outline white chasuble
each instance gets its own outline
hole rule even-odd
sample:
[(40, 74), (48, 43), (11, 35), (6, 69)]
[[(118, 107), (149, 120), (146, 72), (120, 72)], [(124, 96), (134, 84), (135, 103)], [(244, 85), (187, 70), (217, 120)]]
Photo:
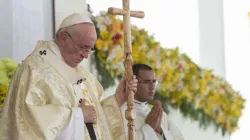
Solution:
[(104, 112), (100, 103), (103, 95), (103, 88), (93, 75), (88, 72), (81, 66), (74, 68), (69, 67), (63, 60), (57, 47), (53, 41), (39, 41), (35, 49), (18, 67), (10, 85), (8, 92), (5, 99), (3, 110), (0, 121), (0, 139), (3, 140), (76, 140), (90, 140), (89, 136), (84, 123), (83, 111), (78, 107), (80, 98), (84, 98), (88, 104), (93, 105), (97, 114), (97, 124), (93, 125), (97, 138), (101, 140), (113, 140), (113, 138), (108, 125), (109, 125)]
[[(184, 139), (181, 133), (177, 127), (167, 118), (167, 115), (164, 111), (163, 113), (161, 125), (161, 127), (163, 131), (163, 135), (160, 134), (154, 131), (154, 130), (151, 126), (144, 122), (147, 116), (151, 110), (147, 102), (140, 102), (135, 100), (134, 103), (134, 110), (136, 114), (136, 119), (134, 120), (136, 129), (136, 140), (178, 140), (184, 140)], [(123, 116), (125, 129), (126, 135), (128, 132), (127, 125), (127, 121), (125, 117), (125, 112), (127, 108), (126, 103), (121, 107), (121, 109)]]

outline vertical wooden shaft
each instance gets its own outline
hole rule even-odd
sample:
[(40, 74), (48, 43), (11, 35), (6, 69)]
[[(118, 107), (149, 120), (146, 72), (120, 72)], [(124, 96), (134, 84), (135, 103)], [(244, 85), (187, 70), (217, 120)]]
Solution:
[[(130, 16), (130, 9), (129, 0), (123, 0), (123, 9), (125, 13), (124, 17), (123, 15), (123, 20), (124, 26), (123, 24), (124, 40), (124, 46), (125, 64), (124, 62), (125, 68), (126, 84), (128, 84), (128, 80), (129, 81), (133, 78), (132, 63), (132, 58), (131, 35)], [(128, 121), (128, 125), (127, 123), (128, 129), (128, 140), (135, 140), (135, 127), (134, 123), (135, 115), (133, 110), (134, 106), (134, 94), (133, 92), (128, 90), (128, 88), (126, 88), (127, 98), (127, 109), (125, 113), (126, 114), (126, 118)]]
[(127, 85), (128, 85), (128, 81), (132, 80), (133, 76), (132, 65), (133, 60), (132, 59), (132, 50), (131, 32), (130, 17), (133, 16), (131, 17), (143, 18), (145, 14), (144, 13), (143, 11), (130, 11), (130, 4), (129, 0), (123, 0), (123, 9), (120, 9), (111, 7), (108, 9), (108, 13), (114, 15), (123, 15), (123, 23), (124, 43), (124, 54), (125, 60), (124, 58), (125, 73), (126, 85), (127, 105), (127, 109), (125, 113), (126, 118), (128, 121), (128, 125), (127, 123), (128, 129), (128, 140), (135, 140), (135, 126), (134, 121), (136, 116), (134, 112), (134, 94), (136, 94), (132, 91), (129, 91)]

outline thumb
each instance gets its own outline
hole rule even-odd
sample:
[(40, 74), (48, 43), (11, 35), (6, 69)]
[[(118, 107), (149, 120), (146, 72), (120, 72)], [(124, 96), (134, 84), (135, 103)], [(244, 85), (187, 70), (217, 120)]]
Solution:
[(124, 76), (120, 81), (120, 84), (124, 86), (125, 86), (126, 82), (126, 80)]
[(86, 102), (87, 101), (83, 98), (82, 97), (79, 101), (80, 105), (79, 103), (79, 106), (84, 106)]
[(118, 92), (123, 92), (125, 89), (125, 85), (126, 83), (125, 78), (122, 78), (120, 81), (120, 82), (117, 88)]

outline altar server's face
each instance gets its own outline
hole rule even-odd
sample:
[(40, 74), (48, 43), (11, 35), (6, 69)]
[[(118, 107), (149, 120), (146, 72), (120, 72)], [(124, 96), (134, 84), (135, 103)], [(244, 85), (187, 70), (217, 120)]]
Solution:
[(146, 70), (143, 69), (139, 70), (138, 82), (137, 91), (135, 95), (135, 99), (142, 102), (146, 102), (152, 100), (155, 94), (155, 88), (157, 84), (156, 78), (155, 74), (153, 70)]
[(93, 50), (96, 40), (97, 37), (96, 32), (94, 25), (90, 24), (79, 24), (75, 26), (73, 31), (71, 32), (67, 31), (63, 33), (66, 37), (64, 45), (65, 46), (60, 48), (62, 56), (67, 64), (72, 67), (76, 67), (83, 59), (87, 59), (89, 55), (93, 53)]

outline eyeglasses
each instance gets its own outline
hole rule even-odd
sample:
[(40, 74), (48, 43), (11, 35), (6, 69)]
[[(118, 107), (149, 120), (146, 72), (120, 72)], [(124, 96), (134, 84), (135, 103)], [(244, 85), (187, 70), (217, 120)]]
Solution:
[(72, 37), (68, 32), (65, 32), (71, 39), (74, 43), (80, 50), (80, 51), (84, 51), (88, 53), (89, 55), (94, 53), (96, 51), (92, 48), (93, 49), (86, 49), (86, 46), (81, 46), (77, 44), (76, 43)]
[(154, 84), (155, 86), (159, 84), (160, 83), (156, 80), (145, 80), (143, 81), (138, 81), (138, 83), (147, 84)]

